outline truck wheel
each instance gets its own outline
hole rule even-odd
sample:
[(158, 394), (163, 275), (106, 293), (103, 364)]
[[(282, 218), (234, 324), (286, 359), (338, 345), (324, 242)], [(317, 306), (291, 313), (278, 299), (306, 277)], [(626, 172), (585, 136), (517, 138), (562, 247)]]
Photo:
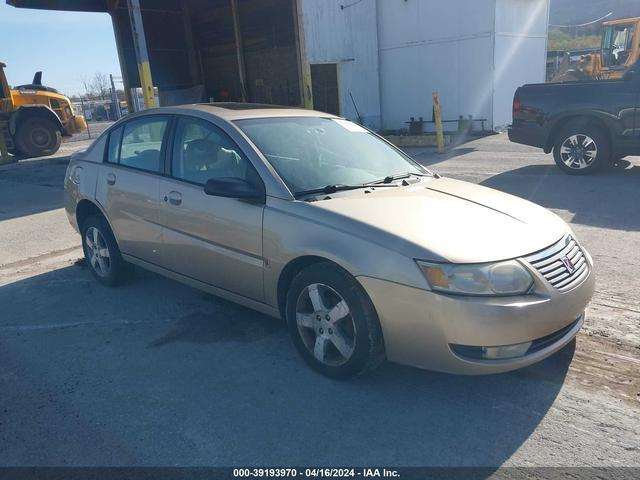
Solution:
[(584, 175), (593, 173), (603, 168), (608, 164), (611, 157), (611, 150), (610, 143), (605, 133), (598, 127), (582, 122), (575, 122), (566, 127), (558, 136), (554, 145), (553, 153), (555, 162), (564, 172), (574, 175)]
[(312, 368), (329, 377), (344, 379), (354, 376), (377, 367), (385, 359), (382, 333), (377, 314), (367, 294), (357, 281), (347, 272), (328, 262), (323, 262), (306, 267), (294, 278), (288, 292), (286, 304), (286, 319), (291, 336), (296, 347), (303, 358)]
[(31, 157), (35, 157), (51, 155), (57, 152), (61, 144), (61, 133), (55, 124), (50, 120), (43, 118), (30, 118), (19, 124), (15, 139), (17, 150), (24, 155)]

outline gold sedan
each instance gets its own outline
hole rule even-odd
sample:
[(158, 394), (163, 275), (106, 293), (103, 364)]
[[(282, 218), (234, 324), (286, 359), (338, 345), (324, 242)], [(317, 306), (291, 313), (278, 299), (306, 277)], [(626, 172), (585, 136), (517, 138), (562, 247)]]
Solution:
[(86, 258), (95, 277), (105, 285), (115, 285), (125, 275), (127, 263), (135, 264), (286, 321), (296, 348), (311, 367), (331, 377), (348, 377), (378, 366), (384, 360), (452, 373), (477, 374), (502, 372), (532, 364), (558, 351), (573, 339), (584, 322), (585, 309), (594, 291), (593, 260), (561, 218), (530, 202), (490, 189), (435, 175), (366, 128), (334, 116), (312, 111), (243, 104), (212, 104), (154, 109), (129, 116), (113, 125), (86, 151), (72, 156), (65, 180), (65, 203), (69, 221), (80, 232)]

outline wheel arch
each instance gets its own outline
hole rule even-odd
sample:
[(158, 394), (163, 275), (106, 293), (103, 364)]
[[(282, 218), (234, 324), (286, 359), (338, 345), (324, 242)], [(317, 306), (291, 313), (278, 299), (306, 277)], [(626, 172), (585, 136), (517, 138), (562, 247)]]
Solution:
[(106, 220), (119, 248), (119, 243), (111, 223), (102, 208), (95, 202), (87, 198), (83, 198), (78, 203), (75, 210), (76, 223), (81, 234), (82, 234), (82, 225), (85, 220), (91, 216), (96, 215), (102, 216)]
[(558, 137), (564, 128), (569, 124), (579, 121), (583, 121), (587, 124), (594, 126), (600, 130), (606, 135), (610, 145), (613, 146), (613, 138), (611, 130), (605, 121), (597, 115), (579, 113), (565, 116), (555, 121), (551, 129), (544, 149), (545, 153), (550, 153), (553, 149)]
[(346, 271), (344, 268), (335, 262), (325, 257), (314, 255), (304, 255), (291, 260), (285, 266), (282, 270), (278, 278), (277, 287), (277, 298), (278, 308), (283, 319), (286, 319), (285, 311), (287, 294), (292, 281), (299, 272), (308, 267), (315, 264), (326, 262)]
[(13, 113), (9, 121), (9, 129), (11, 134), (15, 135), (20, 125), (27, 120), (33, 118), (41, 118), (46, 119), (54, 123), (61, 134), (64, 133), (64, 127), (60, 119), (54, 111), (49, 106), (38, 104), (33, 105), (23, 105)]

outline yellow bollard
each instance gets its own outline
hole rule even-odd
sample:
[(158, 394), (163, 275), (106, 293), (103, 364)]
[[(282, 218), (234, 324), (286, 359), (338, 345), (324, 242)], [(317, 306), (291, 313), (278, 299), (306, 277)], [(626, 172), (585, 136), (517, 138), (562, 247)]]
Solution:
[(438, 153), (444, 153), (445, 147), (444, 133), (443, 129), (441, 113), (440, 108), (439, 97), (437, 92), (433, 92), (433, 102), (434, 118), (436, 130), (437, 149)]

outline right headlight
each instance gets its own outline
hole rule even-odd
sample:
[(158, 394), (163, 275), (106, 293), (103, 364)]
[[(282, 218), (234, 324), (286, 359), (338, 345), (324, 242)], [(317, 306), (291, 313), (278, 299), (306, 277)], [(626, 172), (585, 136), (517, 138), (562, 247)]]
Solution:
[(417, 261), (427, 280), (433, 290), (452, 294), (486, 296), (504, 296), (524, 294), (529, 292), (533, 284), (533, 278), (527, 269), (516, 260), (484, 264), (445, 264)]

